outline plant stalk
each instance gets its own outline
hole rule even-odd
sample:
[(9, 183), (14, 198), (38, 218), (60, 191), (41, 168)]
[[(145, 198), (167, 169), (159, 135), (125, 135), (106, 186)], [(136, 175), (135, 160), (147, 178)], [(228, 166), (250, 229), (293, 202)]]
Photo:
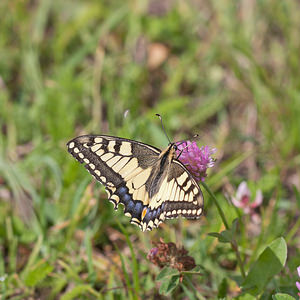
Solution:
[[(220, 205), (219, 204), (217, 199), (214, 194), (209, 188), (205, 182), (201, 182), (202, 185), (209, 194), (214, 203), (215, 204), (220, 215), (226, 230), (230, 230), (227, 220), (223, 211)], [(242, 277), (244, 278), (246, 277), (244, 268), (241, 257), (239, 252), (237, 243), (234, 237), (233, 236), (233, 240), (230, 243), (233, 250), (236, 254), (237, 261), (241, 272)]]

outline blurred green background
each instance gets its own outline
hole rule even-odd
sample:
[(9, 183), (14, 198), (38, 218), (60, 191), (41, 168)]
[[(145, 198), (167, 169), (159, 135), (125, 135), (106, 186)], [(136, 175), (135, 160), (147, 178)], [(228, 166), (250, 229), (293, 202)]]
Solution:
[[(221, 244), (206, 234), (224, 229), (216, 209), (205, 193), (205, 216), (197, 222), (182, 220), (168, 221), (157, 230), (142, 234), (138, 228), (130, 224), (120, 208), (116, 213), (107, 199), (103, 189), (66, 151), (65, 142), (81, 134), (108, 134), (139, 140), (164, 149), (168, 144), (155, 113), (161, 113), (171, 140), (188, 139), (196, 133), (200, 135), (199, 145), (209, 145), (218, 149), (216, 166), (210, 171), (206, 183), (216, 194), (229, 221), (239, 217), (243, 222), (238, 241), (247, 271), (266, 244), (280, 236), (285, 236), (289, 254), (286, 269), (268, 285), (263, 296), (266, 300), (275, 291), (286, 291), (295, 296), (296, 267), (300, 264), (300, 234), (299, 230), (300, 186), (299, 174), (300, 156), (300, 1), (265, 0), (213, 1), (196, 0), (180, 1), (173, 0), (117, 1), (1, 0), (0, 5), (0, 291), (3, 299), (143, 299), (163, 298), (182, 299), (188, 296), (181, 286), (170, 297), (158, 296), (159, 283), (154, 281), (159, 269), (146, 260), (147, 252), (160, 237), (184, 246), (203, 269), (203, 275), (193, 278), (197, 291), (206, 299), (214, 299), (225, 285), (229, 299), (240, 294), (235, 278), (238, 272), (234, 255), (227, 244)], [(257, 189), (262, 189), (264, 201), (260, 211), (261, 223), (258, 228), (228, 201), (242, 180), (246, 180), (254, 196)]]

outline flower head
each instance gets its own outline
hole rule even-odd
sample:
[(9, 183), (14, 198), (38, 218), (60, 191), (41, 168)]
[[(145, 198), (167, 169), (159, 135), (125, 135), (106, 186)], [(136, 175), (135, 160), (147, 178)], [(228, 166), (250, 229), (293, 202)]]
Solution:
[[(299, 298), (300, 296), (300, 284), (297, 280), (296, 285), (296, 286), (299, 292), (298, 293)], [(297, 269), (298, 275), (300, 279), (300, 265)]]
[(262, 203), (263, 199), (262, 191), (261, 190), (257, 190), (256, 192), (256, 196), (253, 202), (251, 202), (251, 193), (245, 181), (242, 181), (238, 187), (235, 197), (232, 197), (232, 201), (235, 206), (242, 209), (243, 210), (245, 214), (247, 214), (251, 215), (251, 216), (254, 221), (259, 219), (259, 216), (255, 213), (255, 208), (259, 207)]
[(196, 142), (185, 141), (183, 142), (177, 142), (176, 144), (178, 148), (176, 151), (178, 158), (187, 168), (190, 172), (195, 178), (196, 180), (200, 181), (204, 181), (207, 174), (206, 172), (208, 168), (213, 167), (216, 160), (210, 156), (215, 153), (217, 149), (207, 146), (203, 146), (200, 148), (198, 147)]
[(147, 259), (153, 263), (161, 268), (168, 266), (178, 270), (179, 271), (187, 271), (193, 269), (196, 265), (193, 257), (187, 255), (188, 251), (183, 248), (185, 247), (179, 248), (173, 243), (165, 243), (161, 238), (160, 242), (156, 243), (156, 247), (152, 248), (147, 255)]

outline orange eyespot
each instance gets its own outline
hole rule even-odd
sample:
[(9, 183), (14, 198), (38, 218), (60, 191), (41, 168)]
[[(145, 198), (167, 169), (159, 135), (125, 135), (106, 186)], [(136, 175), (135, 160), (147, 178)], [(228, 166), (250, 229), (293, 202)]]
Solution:
[(143, 220), (147, 212), (147, 207), (145, 207), (142, 212), (141, 219)]

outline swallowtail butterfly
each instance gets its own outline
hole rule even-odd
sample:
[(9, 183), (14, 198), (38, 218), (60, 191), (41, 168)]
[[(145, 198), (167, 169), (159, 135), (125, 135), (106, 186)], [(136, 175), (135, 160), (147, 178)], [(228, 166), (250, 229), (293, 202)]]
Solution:
[(75, 138), (67, 143), (68, 150), (79, 162), (84, 164), (85, 168), (101, 183), (105, 186), (109, 199), (117, 210), (119, 204), (124, 204), (124, 213), (131, 218), (131, 223), (138, 225), (142, 231), (151, 230), (165, 220), (182, 216), (186, 218), (193, 219), (199, 218), (203, 209), (203, 196), (198, 184), (183, 164), (177, 158), (176, 151), (177, 147), (175, 143), (171, 143), (163, 152), (155, 147), (136, 141), (123, 138), (103, 135), (83, 135)]

